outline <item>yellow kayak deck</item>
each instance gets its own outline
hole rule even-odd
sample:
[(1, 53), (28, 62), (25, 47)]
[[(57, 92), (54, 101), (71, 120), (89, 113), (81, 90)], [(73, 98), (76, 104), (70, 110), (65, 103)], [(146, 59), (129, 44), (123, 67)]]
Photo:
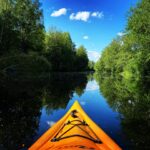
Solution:
[(79, 150), (83, 149), (88, 150), (121, 150), (121, 149), (104, 131), (94, 123), (84, 111), (81, 107), (77, 100), (75, 101), (71, 108), (68, 111), (62, 118), (39, 138), (29, 149), (30, 150), (51, 150), (49, 149), (56, 150)]

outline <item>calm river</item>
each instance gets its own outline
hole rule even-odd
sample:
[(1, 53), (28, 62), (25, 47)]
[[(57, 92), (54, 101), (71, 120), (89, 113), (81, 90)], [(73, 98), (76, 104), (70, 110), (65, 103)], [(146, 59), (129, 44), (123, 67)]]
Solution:
[(150, 149), (150, 91), (148, 87), (149, 83), (145, 84), (144, 81), (134, 80), (115, 79), (109, 78), (98, 79), (98, 77), (94, 78), (92, 74), (71, 74), (54, 74), (47, 77), (42, 77), (38, 79), (17, 79), (17, 80), (6, 78), (0, 79), (0, 150), (25, 150), (43, 134), (43, 133), (63, 116), (74, 102), (77, 99), (87, 114), (115, 141), (125, 150), (132, 150), (137, 149), (141, 150)]

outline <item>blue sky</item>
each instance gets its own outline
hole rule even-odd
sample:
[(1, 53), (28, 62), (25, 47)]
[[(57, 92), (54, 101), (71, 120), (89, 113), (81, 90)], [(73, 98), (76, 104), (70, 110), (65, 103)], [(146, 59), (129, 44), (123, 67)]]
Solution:
[(72, 39), (75, 43), (77, 47), (80, 45), (84, 45), (86, 48), (90, 59), (96, 61), (98, 58), (101, 52), (112, 40), (114, 38), (118, 35), (121, 35), (125, 28), (126, 23), (127, 19), (127, 13), (129, 10), (131, 6), (135, 6), (135, 4), (139, 1), (137, 0), (41, 0), (42, 4), (42, 7), (44, 15), (44, 22), (46, 30), (47, 32), (50, 27), (56, 27), (60, 30), (67, 32), (70, 32)]

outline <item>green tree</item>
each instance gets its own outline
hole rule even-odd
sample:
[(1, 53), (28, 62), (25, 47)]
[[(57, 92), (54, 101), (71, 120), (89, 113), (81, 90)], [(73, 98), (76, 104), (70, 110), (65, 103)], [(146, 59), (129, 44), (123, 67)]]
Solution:
[(30, 51), (36, 51), (38, 52), (43, 50), (44, 46), (44, 32), (43, 19), (42, 10), (40, 9), (40, 5), (39, 0), (16, 0), (16, 3), (14, 8), (14, 12), (17, 19), (17, 22), (16, 29), (19, 33), (18, 37), (19, 39), (19, 43), (20, 43), (19, 47), (21, 51), (26, 53)]
[(94, 61), (90, 61), (89, 59), (88, 66), (88, 70), (93, 71), (94, 71), (95, 62)]
[(44, 46), (44, 28), (42, 18), (43, 18), (42, 14), (42, 10), (40, 9), (40, 5), (39, 0), (16, 0), (12, 1), (10, 0), (4, 1), (6, 0), (1, 0), (0, 13), (0, 40), (1, 54), (4, 54), (8, 52), (11, 53), (18, 51), (19, 52), (28, 53), (29, 51), (33, 51), (40, 52), (43, 50)]
[(0, 55), (0, 62), (2, 62), (0, 66), (2, 72), (12, 74), (14, 74), (15, 71), (17, 75), (19, 73), (22, 71), (22, 74), (26, 74), (26, 75), (30, 74), (33, 75), (38, 74), (44, 72), (50, 71), (51, 69), (49, 62), (42, 56), (41, 56), (43, 52), (44, 48), (45, 31), (44, 31), (42, 10), (40, 9), (40, 5), (39, 0), (0, 0)]
[(15, 26), (16, 18), (13, 13), (13, 9), (11, 1), (7, 0), (8, 1), (2, 0), (0, 2), (0, 56), (5, 55), (3, 54), (7, 54), (9, 53), (15, 49), (16, 49), (17, 45), (17, 35), (18, 35), (16, 31), (14, 30)]
[(150, 74), (150, 40), (150, 1), (148, 0), (141, 0), (137, 5), (137, 7), (131, 9), (130, 14), (128, 20), (127, 31), (134, 35), (134, 37), (138, 44), (138, 51), (139, 49), (142, 53), (141, 58), (141, 68), (144, 68), (140, 71), (142, 71), (142, 75), (146, 75), (149, 76)]
[[(35, 68), (33, 70), (31, 63), (37, 62), (37, 60), (41, 61), (42, 60), (46, 66), (42, 68), (44, 68), (48, 66), (52, 66), (52, 71), (75, 71), (77, 70), (82, 71), (88, 68), (87, 66), (88, 60), (86, 52), (83, 47), (76, 51), (75, 45), (72, 40), (70, 34), (67, 32), (62, 32), (55, 29), (50, 30), (48, 33), (45, 33), (43, 21), (43, 14), (41, 9), (39, 0), (0, 0), (0, 57), (0, 61), (5, 60), (8, 60), (3, 62), (7, 64), (2, 63), (1, 67), (3, 70), (7, 70), (8, 67), (14, 70), (15, 66), (29, 67), (31, 71), (34, 70), (36, 71)], [(17, 65), (17, 62), (20, 61), (19, 57), (23, 58), (22, 59), (23, 65)], [(17, 70), (29, 70), (27, 69), (21, 68), (17, 67)], [(28, 64), (26, 60), (31, 60)], [(47, 64), (47, 59), (48, 61), (51, 64)], [(13, 65), (11, 65), (11, 60), (12, 62)], [(39, 62), (38, 64), (43, 64)], [(34, 60), (32, 61), (32, 57)], [(38, 67), (41, 68), (41, 66)], [(50, 69), (45, 69), (48, 70)]]
[(86, 50), (84, 46), (79, 46), (81, 47), (77, 48), (76, 53), (76, 58), (77, 56), (76, 61), (76, 66), (78, 71), (80, 71), (87, 70), (88, 66), (88, 60), (89, 62)]
[(96, 62), (95, 68), (98, 73), (102, 75), (112, 75), (119, 76), (121, 75), (127, 78), (131, 78), (136, 77), (140, 78), (142, 76), (150, 76), (150, 46), (150, 17), (150, 1), (146, 0), (143, 0), (138, 3), (136, 7), (131, 9), (128, 19), (128, 21), (126, 29), (123, 36), (122, 37), (118, 37), (109, 44), (104, 50), (101, 57), (97, 63)]
[(46, 45), (46, 49), (45, 51), (47, 59), (51, 62), (53, 70), (54, 71), (73, 71), (74, 69), (75, 50), (75, 46), (73, 42), (72, 41), (70, 34), (67, 32), (62, 32), (55, 29), (51, 29), (46, 36), (45, 45)]
[(119, 57), (118, 54), (121, 48), (121, 44), (119, 40), (115, 39), (117, 40), (113, 40), (111, 44), (105, 48), (103, 52), (102, 53), (101, 57), (97, 63), (96, 63), (95, 67), (96, 71), (104, 75), (106, 74), (109, 75), (113, 75), (115, 73), (116, 69), (116, 62)]

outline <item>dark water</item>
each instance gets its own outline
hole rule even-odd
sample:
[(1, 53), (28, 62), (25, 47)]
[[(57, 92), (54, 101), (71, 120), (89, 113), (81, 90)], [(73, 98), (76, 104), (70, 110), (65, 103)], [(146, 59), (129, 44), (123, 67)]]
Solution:
[(71, 74), (55, 74), (37, 79), (26, 79), (28, 78), (15, 79), (5, 78), (1, 77), (0, 82), (0, 150), (22, 150), (26, 149), (34, 142), (51, 126), (65, 114), (75, 100), (78, 100), (88, 115), (113, 139), (125, 150), (143, 150), (150, 149), (150, 89), (148, 80), (143, 79), (139, 80), (131, 80), (108, 78), (100, 78), (96, 76), (95, 80), (92, 74)]

